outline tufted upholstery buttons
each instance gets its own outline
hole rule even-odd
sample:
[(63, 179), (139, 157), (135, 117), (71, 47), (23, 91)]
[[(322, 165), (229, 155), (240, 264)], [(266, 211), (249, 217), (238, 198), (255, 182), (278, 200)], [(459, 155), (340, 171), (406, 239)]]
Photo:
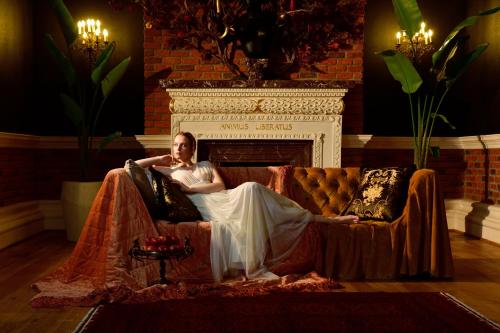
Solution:
[(294, 170), (291, 198), (304, 207), (316, 214), (321, 214), (326, 216), (337, 215), (346, 207), (355, 193), (359, 184), (360, 168), (319, 168), (309, 167), (311, 168), (296, 167)]

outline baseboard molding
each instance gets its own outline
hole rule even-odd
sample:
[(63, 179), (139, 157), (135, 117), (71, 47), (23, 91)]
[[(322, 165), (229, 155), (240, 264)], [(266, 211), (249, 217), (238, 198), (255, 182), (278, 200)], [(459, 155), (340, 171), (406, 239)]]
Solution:
[(28, 202), (24, 202), (2, 207), (0, 207), (0, 249), (2, 249), (17, 242), (21, 241), (35, 234), (40, 232), (44, 229), (43, 216), (39, 208), (38, 201), (32, 201)]
[(500, 244), (500, 205), (491, 205), (466, 199), (451, 199), (445, 201), (448, 224), (449, 229), (452, 229), (460, 231), (472, 236), (488, 240), (498, 244)]
[[(342, 148), (373, 149), (413, 149), (413, 137), (394, 137), (376, 136), (368, 134), (354, 135), (348, 135), (344, 134), (342, 137)], [(500, 134), (493, 134), (489, 135), (466, 136), (460, 137), (432, 137), (431, 141), (431, 145), (440, 147), (440, 149), (481, 149), (496, 149), (500, 148)]]
[(45, 230), (65, 230), (65, 225), (63, 217), (62, 206), (60, 200), (38, 200), (39, 208), (43, 216), (43, 224)]

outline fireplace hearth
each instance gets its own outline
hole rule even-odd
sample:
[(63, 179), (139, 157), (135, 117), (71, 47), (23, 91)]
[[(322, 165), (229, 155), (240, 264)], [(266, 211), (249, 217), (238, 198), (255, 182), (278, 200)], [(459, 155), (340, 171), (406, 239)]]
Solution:
[(306, 167), (312, 166), (312, 151), (313, 141), (309, 140), (199, 140), (197, 160), (208, 160), (217, 166), (272, 166), (290, 165)]

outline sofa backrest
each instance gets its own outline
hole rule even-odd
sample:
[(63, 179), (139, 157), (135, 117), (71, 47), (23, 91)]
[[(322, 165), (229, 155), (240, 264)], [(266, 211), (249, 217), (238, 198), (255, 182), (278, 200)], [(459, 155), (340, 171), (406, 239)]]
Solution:
[(251, 181), (259, 183), (283, 195), (289, 196), (287, 182), (287, 178), (291, 178), (293, 170), (293, 166), (270, 166), (266, 167), (219, 167), (217, 168), (225, 184), (228, 189), (234, 188), (243, 183)]
[(294, 200), (303, 207), (308, 209), (315, 214), (321, 214), (326, 216), (339, 214), (346, 208), (358, 188), (360, 176), (360, 168), (327, 168), (280, 166), (271, 166), (269, 167), (218, 167), (218, 170), (225, 183), (226, 188), (233, 188), (247, 181), (254, 181), (262, 184), (273, 190)]
[(348, 205), (355, 194), (360, 182), (360, 167), (337, 168), (295, 167), (292, 180), (289, 189), (290, 197), (303, 207), (308, 209), (315, 214), (319, 214), (327, 216), (340, 214)]

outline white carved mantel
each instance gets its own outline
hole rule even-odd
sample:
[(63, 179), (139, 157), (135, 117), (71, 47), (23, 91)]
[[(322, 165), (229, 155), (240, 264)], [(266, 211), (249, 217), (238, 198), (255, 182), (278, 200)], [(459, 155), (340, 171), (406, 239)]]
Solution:
[(320, 167), (341, 167), (342, 115), (344, 108), (343, 98), (348, 90), (347, 88), (202, 88), (172, 88), (164, 86), (171, 98), (170, 109), (172, 113), (171, 126), (171, 133), (182, 131), (192, 132), (198, 140), (313, 140), (313, 150), (312, 154), (313, 166)]

